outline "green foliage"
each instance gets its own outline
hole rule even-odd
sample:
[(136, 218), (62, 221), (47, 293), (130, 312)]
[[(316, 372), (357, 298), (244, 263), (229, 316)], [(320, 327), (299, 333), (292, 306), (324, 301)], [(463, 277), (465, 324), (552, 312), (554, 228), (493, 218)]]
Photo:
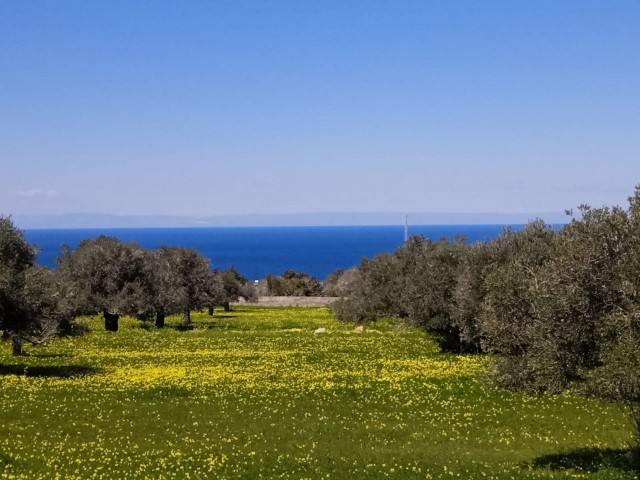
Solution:
[(291, 269), (285, 271), (282, 276), (268, 275), (266, 279), (268, 295), (275, 296), (318, 296), (322, 294), (322, 285), (315, 277), (303, 272), (297, 272)]
[(478, 349), (482, 341), (482, 333), (478, 322), (484, 299), (487, 294), (487, 288), (485, 282), (485, 278), (490, 269), (498, 264), (498, 255), (500, 250), (496, 248), (496, 243), (479, 242), (467, 247), (462, 257), (455, 288), (453, 294), (451, 309), (452, 323), (458, 328), (461, 341)]
[(481, 275), (483, 294), (478, 313), (477, 322), (483, 348), (488, 352), (517, 355), (527, 348), (526, 336), (535, 320), (535, 307), (533, 303), (533, 292), (538, 286), (537, 272), (549, 259), (553, 252), (556, 234), (552, 227), (546, 225), (539, 219), (526, 225), (522, 231), (514, 232), (508, 229), (488, 246), (492, 251), (492, 261), (484, 269)]
[(640, 447), (640, 353), (640, 191), (637, 187), (627, 209), (616, 207), (592, 208), (583, 204), (579, 209), (579, 215), (558, 232), (537, 219), (517, 233), (507, 229), (495, 240), (474, 245), (413, 239), (391, 255), (381, 255), (360, 264), (358, 280), (349, 296), (334, 307), (338, 319), (354, 321), (388, 315), (403, 317), (434, 335), (443, 351), (475, 351), (479, 349), (500, 355), (491, 372), (498, 385), (519, 391), (559, 393), (575, 385), (592, 395), (627, 403), (634, 419)]
[(95, 239), (83, 240), (75, 250), (64, 249), (57, 261), (57, 271), (65, 286), (67, 297), (72, 304), (76, 314), (94, 314), (100, 312), (107, 312), (117, 315), (125, 314), (142, 317), (150, 313), (151, 305), (151, 278), (149, 268), (148, 256), (145, 250), (133, 243), (125, 244), (113, 237), (101, 236)]
[(447, 352), (474, 351), (474, 346), (462, 342), (460, 331), (453, 318), (453, 299), (464, 251), (464, 244), (462, 238), (450, 243), (446, 238), (436, 242), (417, 237), (413, 237), (407, 246), (397, 251), (401, 267), (401, 277), (404, 281), (400, 294), (401, 311), (405, 311), (411, 323), (422, 328), (434, 336), (443, 351)]
[(181, 313), (185, 314), (185, 320), (188, 324), (190, 310), (199, 310), (211, 304), (217, 303), (218, 299), (222, 297), (223, 293), (222, 283), (216, 274), (209, 267), (209, 260), (194, 249), (189, 249), (173, 247), (161, 247), (158, 252), (158, 256), (162, 271), (161, 274), (162, 278), (160, 294), (160, 304), (166, 314)]
[(156, 250), (146, 250), (133, 243), (124, 244), (116, 238), (101, 236), (94, 240), (85, 240), (73, 251), (65, 247), (58, 261), (57, 273), (65, 288), (66, 297), (76, 314), (93, 314), (103, 312), (105, 319), (105, 328), (117, 331), (119, 315), (130, 315), (142, 320), (151, 319), (155, 313), (157, 326), (162, 326), (165, 316), (182, 312), (186, 324), (190, 322), (190, 312), (208, 306), (221, 304), (233, 296), (234, 292), (226, 292), (233, 282), (242, 282), (236, 271), (229, 271), (222, 274), (210, 269), (208, 259), (193, 249), (170, 247), (161, 247)]
[(24, 295), (26, 306), (26, 318), (32, 319), (32, 325), (29, 333), (34, 337), (43, 340), (51, 338), (59, 334), (64, 335), (72, 334), (83, 328), (75, 323), (72, 307), (62, 293), (62, 289), (56, 272), (44, 267), (34, 266), (27, 270)]
[(357, 295), (347, 298), (340, 298), (333, 302), (330, 307), (333, 312), (336, 319), (345, 322), (352, 322), (358, 324), (366, 323), (376, 321), (379, 317), (377, 312), (366, 297)]
[(28, 314), (29, 306), (25, 291), (28, 272), (33, 266), (36, 256), (35, 249), (27, 243), (21, 231), (14, 226), (10, 218), (0, 217), (0, 328), (8, 331), (17, 332), (28, 328), (33, 320)]
[(73, 327), (73, 317), (72, 310), (62, 294), (58, 277), (48, 269), (35, 266), (35, 248), (26, 242), (22, 233), (12, 223), (10, 219), (0, 217), (0, 329), (7, 335), (12, 337), (13, 355), (21, 355), (23, 337), (32, 342), (44, 342), (62, 333), (70, 333)]
[(222, 284), (223, 293), (222, 298), (223, 303), (237, 302), (241, 298), (247, 301), (253, 301), (257, 300), (257, 296), (253, 287), (245, 277), (232, 266), (225, 270), (219, 272), (219, 277)]
[(350, 295), (346, 298), (333, 303), (332, 308), (338, 320), (357, 322), (372, 321), (381, 316), (392, 316), (406, 318), (411, 324), (419, 326), (435, 336), (443, 351), (474, 351), (475, 346), (466, 342), (461, 338), (460, 331), (453, 317), (452, 301), (455, 291), (464, 251), (464, 243), (461, 238), (451, 242), (445, 239), (435, 242), (416, 235), (392, 254), (380, 254), (369, 260), (363, 259), (358, 269), (358, 274), (350, 287)]
[[(367, 321), (373, 321), (382, 316), (406, 318), (407, 312), (401, 308), (400, 296), (403, 286), (402, 282), (403, 278), (401, 273), (403, 266), (398, 259), (403, 252), (397, 252), (393, 255), (385, 253), (379, 254), (370, 260), (363, 258), (359, 266), (357, 272), (349, 288), (348, 297), (333, 303), (332, 308), (337, 319), (344, 321), (360, 323)], [(406, 255), (401, 258), (411, 258)]]
[[(624, 299), (622, 290), (621, 261), (629, 248), (629, 225), (627, 212), (619, 207), (595, 209), (581, 206), (581, 218), (575, 219), (558, 233), (550, 245), (530, 250), (532, 262), (519, 262), (525, 268), (521, 271), (510, 265), (493, 284), (494, 278), (488, 277), (487, 282), (490, 292), (485, 303), (489, 316), (480, 320), (491, 349), (512, 359), (512, 365), (506, 362), (501, 363), (505, 368), (496, 375), (504, 385), (513, 384), (529, 390), (559, 392), (568, 387), (572, 381), (585, 381), (589, 372), (604, 360), (603, 355), (617, 336), (616, 328), (608, 328), (609, 321), (630, 303)], [(527, 375), (521, 375), (513, 365), (526, 366)], [(509, 379), (509, 371), (521, 379), (515, 382)]]
[(353, 286), (356, 282), (359, 274), (357, 267), (353, 267), (347, 270), (338, 269), (329, 274), (326, 279), (322, 283), (322, 295), (329, 297), (343, 297), (347, 296), (351, 293)]

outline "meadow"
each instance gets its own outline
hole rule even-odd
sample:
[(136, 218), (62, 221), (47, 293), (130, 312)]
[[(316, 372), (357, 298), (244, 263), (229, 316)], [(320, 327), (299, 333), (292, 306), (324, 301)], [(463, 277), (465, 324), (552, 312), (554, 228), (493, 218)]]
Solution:
[[(633, 434), (622, 407), (568, 393), (558, 396), (527, 396), (490, 386), (482, 376), (493, 360), (484, 355), (444, 355), (425, 333), (389, 319), (365, 326), (364, 333), (353, 332), (353, 325), (336, 322), (326, 308), (244, 307), (210, 317), (201, 313), (193, 314), (193, 325), (183, 328), (178, 317), (170, 317), (162, 330), (125, 317), (117, 333), (105, 332), (102, 318), (86, 318), (91, 330), (85, 336), (55, 340), (47, 345), (26, 347), (27, 357), (11, 357), (8, 343), (0, 343), (0, 479), (58, 479), (351, 478), (437, 478), (506, 479), (551, 478), (636, 479), (626, 450)], [(328, 330), (324, 335), (312, 333), (321, 326)]]

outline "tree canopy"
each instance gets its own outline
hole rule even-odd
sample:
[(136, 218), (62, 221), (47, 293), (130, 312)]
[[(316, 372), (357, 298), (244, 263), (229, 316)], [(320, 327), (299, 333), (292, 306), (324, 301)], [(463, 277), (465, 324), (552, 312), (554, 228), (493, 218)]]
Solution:
[(13, 355), (20, 355), (22, 351), (22, 342), (25, 337), (35, 343), (32, 337), (38, 338), (42, 341), (58, 333), (61, 327), (68, 326), (72, 317), (71, 312), (64, 300), (53, 272), (47, 269), (35, 265), (36, 249), (27, 243), (22, 232), (15, 227), (10, 218), (0, 217), (0, 329), (12, 338)]
[(507, 229), (496, 239), (471, 245), (446, 239), (436, 242), (417, 237), (411, 239), (392, 254), (383, 254), (361, 262), (357, 277), (346, 297), (332, 306), (337, 318), (347, 321), (370, 321), (382, 316), (404, 317), (433, 334), (443, 351), (483, 351), (500, 355), (491, 376), (499, 386), (533, 392), (560, 392), (571, 386), (591, 395), (628, 402), (640, 444), (640, 187), (636, 187), (627, 208), (581, 206), (568, 224), (558, 230), (539, 220), (532, 221), (519, 231)]

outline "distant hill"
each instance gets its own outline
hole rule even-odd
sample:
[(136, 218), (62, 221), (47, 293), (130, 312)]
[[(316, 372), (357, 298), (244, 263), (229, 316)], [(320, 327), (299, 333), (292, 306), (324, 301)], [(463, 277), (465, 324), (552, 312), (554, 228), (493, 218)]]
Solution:
[[(145, 215), (75, 214), (53, 215), (12, 215), (14, 223), (20, 228), (26, 229), (47, 228), (141, 228), (184, 227), (238, 227), (261, 226), (351, 226), (374, 225), (400, 225), (404, 223), (405, 213), (328, 213), (259, 214), (224, 215), (204, 217)], [(562, 213), (554, 212), (536, 213), (442, 213), (409, 212), (409, 223), (413, 225), (460, 225), (483, 224), (521, 224), (535, 218), (541, 218), (550, 224), (565, 223), (568, 218)]]

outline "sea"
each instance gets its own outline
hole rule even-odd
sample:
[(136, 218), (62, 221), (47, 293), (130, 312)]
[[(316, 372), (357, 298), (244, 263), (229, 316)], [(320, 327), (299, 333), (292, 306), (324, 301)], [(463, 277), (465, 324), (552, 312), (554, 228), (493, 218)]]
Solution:
[[(193, 248), (210, 259), (212, 268), (224, 269), (233, 266), (249, 280), (261, 279), (270, 274), (280, 274), (289, 269), (307, 273), (321, 279), (337, 269), (346, 269), (358, 265), (362, 258), (371, 258), (379, 253), (392, 252), (404, 242), (404, 226), (292, 227), (132, 228), (92, 229), (28, 229), (24, 231), (26, 240), (40, 248), (37, 259), (38, 264), (53, 267), (62, 246), (66, 244), (72, 249), (77, 247), (81, 240), (95, 238), (101, 235), (113, 236), (125, 242), (134, 242), (146, 248), (156, 248), (160, 246), (171, 246)], [(409, 227), (409, 235), (420, 235), (436, 240), (445, 237), (452, 239), (458, 235), (464, 236), (468, 242), (486, 241), (499, 236), (505, 225), (423, 225)], [(520, 230), (524, 225), (511, 225), (512, 230)]]

